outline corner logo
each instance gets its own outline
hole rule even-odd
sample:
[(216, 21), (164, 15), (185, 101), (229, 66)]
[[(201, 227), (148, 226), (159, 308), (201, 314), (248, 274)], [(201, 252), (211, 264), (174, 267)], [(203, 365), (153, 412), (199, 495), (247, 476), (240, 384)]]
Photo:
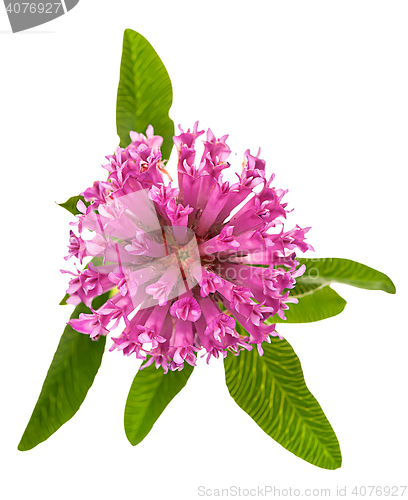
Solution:
[(76, 6), (79, 2), (79, 0), (61, 0), (52, 2), (32, 0), (28, 2), (4, 0), (5, 6), (13, 33), (23, 31), (35, 27), (53, 20), (65, 14)]

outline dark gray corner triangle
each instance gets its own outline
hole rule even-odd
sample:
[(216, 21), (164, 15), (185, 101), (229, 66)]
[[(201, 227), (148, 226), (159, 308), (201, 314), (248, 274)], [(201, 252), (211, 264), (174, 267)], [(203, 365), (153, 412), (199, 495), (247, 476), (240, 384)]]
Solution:
[(20, 0), (4, 0), (4, 3), (13, 33), (20, 32), (46, 23), (64, 15), (65, 9), (68, 11), (74, 8), (79, 2), (79, 0), (65, 0), (65, 2), (59, 1), (48, 2), (44, 0), (31, 0), (27, 2)]
[(67, 11), (69, 11), (75, 7), (79, 2), (79, 0), (65, 0), (65, 3)]

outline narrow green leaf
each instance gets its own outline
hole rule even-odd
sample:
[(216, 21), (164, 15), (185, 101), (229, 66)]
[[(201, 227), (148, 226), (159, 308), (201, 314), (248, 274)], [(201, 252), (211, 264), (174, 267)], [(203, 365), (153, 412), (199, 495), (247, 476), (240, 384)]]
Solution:
[[(49, 369), (36, 405), (18, 447), (19, 451), (25, 451), (33, 448), (47, 439), (75, 414), (83, 402), (100, 366), (107, 338), (102, 337), (97, 341), (93, 341), (86, 335), (76, 331), (67, 324), (62, 336)], [(90, 309), (82, 303), (75, 308), (71, 318), (78, 318), (80, 313), (90, 313)], [(93, 300), (93, 307), (97, 309), (107, 300), (109, 294), (105, 294)]]
[[(340, 295), (329, 286), (324, 286), (323, 288), (311, 289), (309, 293), (304, 293), (299, 295), (295, 295), (299, 301), (297, 304), (289, 304), (289, 310), (284, 311), (287, 319), (283, 320), (276, 315), (272, 318), (267, 320), (266, 323), (302, 323), (319, 321), (339, 314), (345, 309), (346, 301)], [(297, 291), (297, 284), (294, 290)]]
[(377, 290), (382, 290), (388, 293), (395, 293), (396, 291), (394, 284), (388, 276), (370, 267), (348, 259), (330, 258), (314, 259), (298, 258), (299, 263), (306, 265), (306, 273), (297, 279), (297, 283), (296, 287), (306, 284), (311, 285), (327, 285), (331, 283), (341, 283), (364, 289)]
[(164, 159), (169, 159), (173, 144), (172, 138), (174, 134), (174, 123), (169, 117), (169, 110), (172, 104), (172, 85), (166, 69), (160, 58), (149, 42), (141, 34), (127, 28), (124, 33), (123, 44), (123, 50), (120, 71), (120, 79), (118, 88), (116, 116), (117, 132), (120, 138), (120, 147), (126, 147), (130, 142), (129, 132), (134, 131), (144, 134), (149, 124), (153, 125), (155, 134), (163, 137), (162, 154)]
[(60, 305), (67, 305), (67, 300), (70, 296), (67, 292), (64, 297), (59, 304)]
[(89, 204), (89, 202), (85, 202), (85, 201), (84, 197), (80, 196), (74, 196), (70, 198), (64, 203), (58, 204), (60, 206), (64, 208), (74, 215), (80, 214), (82, 212), (79, 212), (77, 208), (77, 204), (79, 200), (82, 200), (87, 207)]
[(186, 384), (194, 368), (186, 363), (181, 371), (169, 371), (166, 375), (161, 368), (157, 369), (152, 365), (139, 371), (134, 378), (127, 400), (125, 409), (124, 422), (126, 435), (129, 441), (133, 446), (139, 444), (147, 435), (163, 411), (170, 402), (181, 390)]
[(317, 401), (307, 388), (299, 359), (288, 342), (274, 336), (271, 343), (264, 346), (264, 356), (259, 356), (256, 348), (251, 351), (242, 351), (238, 356), (228, 355), (224, 360), (226, 383), (231, 396), (236, 402), (267, 434), (292, 453), (316, 466), (327, 469), (338, 469), (341, 465), (341, 452), (337, 438), (330, 424)]

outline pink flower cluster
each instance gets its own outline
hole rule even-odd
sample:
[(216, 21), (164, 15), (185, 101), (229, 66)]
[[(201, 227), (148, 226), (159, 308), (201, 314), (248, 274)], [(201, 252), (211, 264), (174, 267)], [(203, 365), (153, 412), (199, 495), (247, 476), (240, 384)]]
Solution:
[[(124, 329), (113, 341), (112, 348), (145, 361), (141, 368), (154, 363), (166, 370), (181, 370), (185, 362), (194, 365), (198, 351), (204, 349), (207, 358), (225, 356), (229, 350), (236, 354), (255, 345), (262, 356), (262, 341), (270, 342), (270, 336), (276, 336), (275, 324), (265, 324), (265, 320), (276, 315), (285, 320), (284, 312), (290, 302), (297, 302), (288, 295), (295, 284), (295, 278), (304, 272), (304, 266), (299, 267), (295, 252), (313, 248), (304, 240), (308, 228), (285, 231), (283, 221), (286, 217), (286, 204), (281, 201), (287, 192), (271, 186), (274, 176), (267, 180), (264, 160), (245, 151), (242, 170), (236, 181), (231, 184), (223, 178), (223, 171), (229, 167), (230, 147), (226, 144), (227, 136), (218, 138), (208, 129), (201, 158), (197, 162), (195, 142), (205, 131), (198, 131), (198, 121), (193, 127), (173, 138), (178, 154), (178, 188), (172, 187), (160, 150), (162, 138), (154, 135), (153, 128), (149, 125), (146, 135), (131, 132), (131, 144), (126, 148), (117, 148), (104, 167), (109, 173), (107, 181), (98, 181), (82, 194), (88, 204), (78, 201), (78, 236), (71, 230), (68, 257), (75, 256), (80, 262), (87, 257), (93, 257), (85, 269), (72, 274), (68, 290), (68, 303), (77, 304), (83, 301), (92, 311), (70, 321), (72, 327), (96, 340), (102, 335), (106, 335), (122, 321)], [(92, 299), (111, 290), (110, 299), (96, 311), (92, 307)], [(244, 336), (236, 330), (237, 321), (244, 327)]]

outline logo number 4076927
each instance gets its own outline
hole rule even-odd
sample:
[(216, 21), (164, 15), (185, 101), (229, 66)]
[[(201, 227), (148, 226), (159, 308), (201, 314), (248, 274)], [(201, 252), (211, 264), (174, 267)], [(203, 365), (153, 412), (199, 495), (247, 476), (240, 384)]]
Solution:
[(17, 3), (11, 4), (11, 3), (7, 5), (6, 9), (8, 13), (23, 14), (29, 13), (33, 14), (37, 13), (42, 14), (47, 14), (58, 13), (58, 11), (62, 6), (61, 1), (57, 3)]

